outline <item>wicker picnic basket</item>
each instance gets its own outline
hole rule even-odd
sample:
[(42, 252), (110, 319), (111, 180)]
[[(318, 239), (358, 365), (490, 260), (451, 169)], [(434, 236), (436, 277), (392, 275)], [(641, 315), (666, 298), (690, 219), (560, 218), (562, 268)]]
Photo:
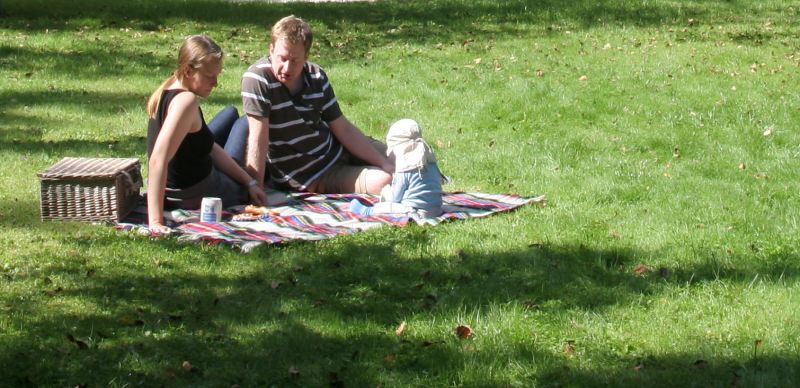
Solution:
[(45, 171), (38, 174), (41, 185), (41, 220), (65, 220), (119, 222), (136, 206), (139, 198), (139, 191), (142, 186), (139, 160), (135, 158), (80, 158), (66, 157)]

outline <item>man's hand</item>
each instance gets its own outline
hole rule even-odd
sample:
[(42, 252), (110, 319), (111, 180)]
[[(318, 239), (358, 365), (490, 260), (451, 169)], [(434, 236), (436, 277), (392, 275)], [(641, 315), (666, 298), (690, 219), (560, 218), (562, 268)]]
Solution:
[(249, 198), (252, 203), (259, 206), (264, 206), (268, 205), (267, 200), (267, 196), (263, 189), (260, 185), (252, 185), (254, 186), (249, 186), (248, 190), (249, 194)]
[(393, 158), (388, 158), (381, 164), (380, 168), (389, 174), (393, 174), (395, 171), (395, 164)]

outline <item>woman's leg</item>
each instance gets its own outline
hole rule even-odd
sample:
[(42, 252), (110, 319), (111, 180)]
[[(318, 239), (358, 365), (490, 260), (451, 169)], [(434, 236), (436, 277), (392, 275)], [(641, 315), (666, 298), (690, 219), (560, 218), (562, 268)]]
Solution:
[(211, 121), (207, 123), (208, 126), (215, 138), (215, 142), (221, 146), (224, 147), (232, 130), (234, 124), (239, 117), (236, 108), (231, 105), (226, 107), (218, 113), (214, 117)]
[(212, 172), (214, 185), (210, 194), (221, 199), (224, 207), (225, 208), (246, 203), (248, 199), (248, 194), (244, 187), (222, 172), (216, 169)]

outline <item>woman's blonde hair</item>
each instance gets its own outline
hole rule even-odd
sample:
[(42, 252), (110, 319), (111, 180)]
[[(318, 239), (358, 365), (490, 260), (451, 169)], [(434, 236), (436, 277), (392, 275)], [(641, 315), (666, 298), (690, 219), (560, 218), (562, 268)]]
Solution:
[(165, 80), (152, 94), (149, 99), (147, 105), (147, 112), (149, 117), (154, 118), (164, 89), (170, 84), (176, 80), (183, 82), (185, 76), (190, 69), (199, 69), (205, 64), (214, 61), (221, 61), (223, 56), (222, 49), (209, 37), (205, 35), (194, 35), (187, 38), (182, 45), (180, 49), (176, 68), (172, 75)]

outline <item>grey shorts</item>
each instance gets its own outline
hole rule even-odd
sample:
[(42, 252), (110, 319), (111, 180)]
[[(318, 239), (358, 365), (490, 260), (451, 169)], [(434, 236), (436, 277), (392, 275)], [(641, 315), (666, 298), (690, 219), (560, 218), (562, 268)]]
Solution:
[(221, 198), (225, 208), (232, 206), (243, 204), (247, 200), (248, 194), (244, 187), (225, 174), (213, 168), (212, 172), (200, 182), (190, 187), (181, 189), (165, 188), (165, 207), (170, 208), (195, 209), (199, 209), (203, 197), (216, 197)]

